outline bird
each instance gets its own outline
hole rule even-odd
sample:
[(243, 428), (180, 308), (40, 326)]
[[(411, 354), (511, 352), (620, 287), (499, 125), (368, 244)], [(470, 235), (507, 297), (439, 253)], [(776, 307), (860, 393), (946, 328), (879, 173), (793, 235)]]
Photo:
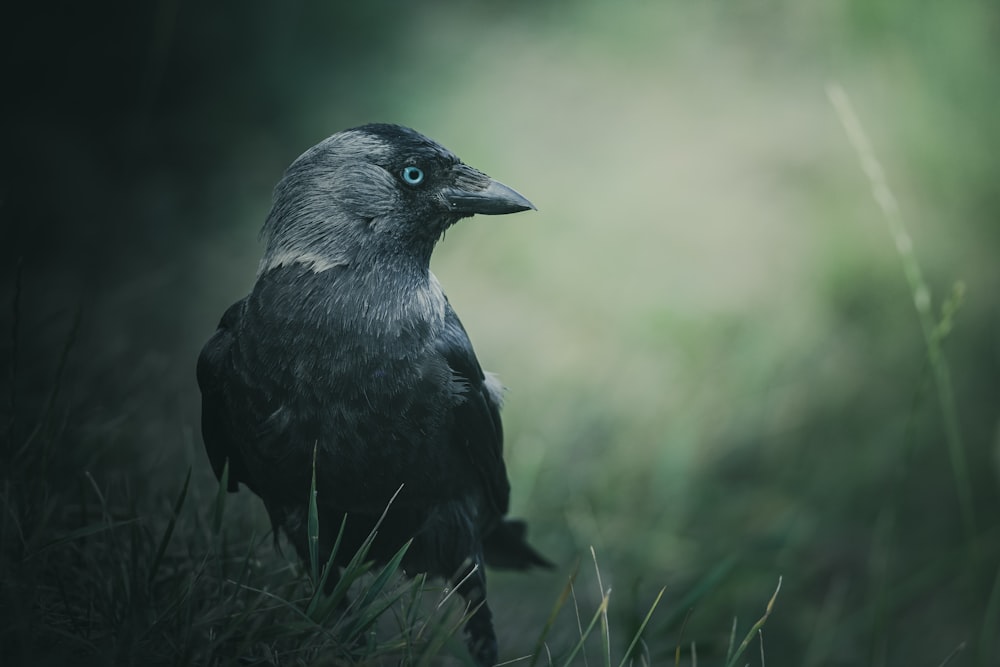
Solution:
[[(452, 581), (472, 611), (464, 627), (469, 652), (479, 666), (497, 663), (497, 639), (486, 594), (485, 566), (523, 570), (553, 565), (526, 541), (526, 523), (508, 517), (510, 488), (503, 455), (502, 408), (504, 388), (497, 376), (483, 371), (466, 331), (429, 266), (433, 249), (452, 225), (475, 214), (500, 215), (538, 209), (522, 194), (466, 164), (445, 147), (410, 128), (379, 122), (343, 130), (314, 145), (292, 162), (274, 189), (271, 208), (260, 234), (264, 249), (251, 292), (228, 308), (198, 357), (197, 377), (202, 399), (201, 427), (208, 460), (221, 484), (226, 467), (229, 493), (244, 485), (262, 500), (277, 535), (281, 531), (303, 561), (309, 563), (308, 508), (313, 473), (319, 530), (319, 563), (326, 562), (338, 533), (343, 532), (333, 563), (341, 569), (378, 525), (367, 557), (384, 564), (409, 541), (401, 566), (408, 577), (421, 573)], [(338, 576), (334, 571), (325, 583), (329, 592)]]

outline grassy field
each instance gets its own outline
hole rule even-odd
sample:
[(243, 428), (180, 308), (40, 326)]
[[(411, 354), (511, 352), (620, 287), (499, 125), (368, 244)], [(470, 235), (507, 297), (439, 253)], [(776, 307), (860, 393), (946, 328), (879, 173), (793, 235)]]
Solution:
[[(164, 2), (144, 18), (116, 17), (131, 30), (106, 34), (139, 64), (119, 71), (114, 49), (80, 51), (96, 72), (88, 104), (51, 72), (76, 71), (68, 46), (51, 59), (42, 113), (23, 98), (12, 155), (32, 155), (4, 174), (0, 358), (4, 358), (0, 487), (0, 646), (3, 664), (462, 664), (459, 607), (438, 582), (411, 582), (360, 567), (347, 612), (314, 595), (309, 569), (274, 547), (263, 507), (247, 491), (223, 499), (202, 451), (193, 360), (226, 306), (250, 289), (260, 250), (255, 238), (282, 170), (299, 152), (335, 130), (377, 119), (412, 125), (533, 200), (540, 211), (502, 219), (474, 219), (449, 231), (432, 264), (486, 366), (509, 386), (504, 417), (515, 514), (529, 520), (533, 542), (559, 565), (555, 573), (489, 575), (503, 658), (519, 665), (996, 665), (1000, 659), (1000, 225), (998, 9), (985, 1), (916, 6), (899, 0), (821, 4), (769, 1), (732, 6), (727, 3), (514, 4), (493, 11), (438, 2), (404, 9), (382, 1), (346, 12), (310, 4), (280, 9), (182, 10)], [(831, 86), (846, 93), (873, 154), (850, 135), (851, 119)]]

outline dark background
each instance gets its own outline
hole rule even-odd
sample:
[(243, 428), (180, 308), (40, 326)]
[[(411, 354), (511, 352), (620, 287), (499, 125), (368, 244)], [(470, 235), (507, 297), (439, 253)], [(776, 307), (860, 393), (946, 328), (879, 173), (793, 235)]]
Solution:
[[(197, 498), (212, 498), (215, 489), (200, 445), (194, 359), (225, 307), (251, 286), (271, 188), (293, 157), (332, 132), (372, 120), (410, 124), (535, 201), (540, 212), (501, 221), (474, 220), (448, 234), (434, 265), (486, 365), (511, 387), (505, 414), (516, 512), (531, 520), (535, 541), (564, 567), (549, 578), (496, 577), (501, 637), (511, 658), (529, 652), (572, 563), (594, 546), (612, 596), (612, 625), (621, 644), (662, 585), (668, 590), (647, 640), (664, 662), (678, 643), (700, 642), (700, 665), (721, 659), (733, 615), (744, 629), (759, 616), (781, 574), (784, 586), (765, 632), (768, 664), (939, 664), (964, 641), (952, 664), (990, 665), (1000, 657), (1000, 444), (1000, 322), (998, 312), (1000, 25), (996, 3), (965, 1), (938, 6), (891, 0), (810, 5), (773, 0), (734, 7), (727, 3), (508, 3), (494, 8), (460, 3), (150, 3), (10, 5), (2, 9), (3, 127), (0, 232), (2, 385), (8, 483), (45, 487), (59, 511), (46, 519), (54, 537), (71, 529), (84, 470), (152, 524), (162, 523), (189, 466)], [(884, 167), (931, 294), (934, 318), (952, 324), (943, 342), (953, 390), (940, 398), (903, 264), (823, 87), (833, 79), (845, 85)], [(44, 467), (21, 466), (25, 444), (45, 441), (55, 454)], [(683, 639), (674, 620), (692, 590), (702, 592)], [(948, 438), (941, 402), (957, 412), (960, 441)], [(953, 318), (940, 310), (961, 280), (964, 297)], [(259, 526), (261, 507), (241, 493), (244, 520)], [(959, 504), (971, 498), (971, 523)]]

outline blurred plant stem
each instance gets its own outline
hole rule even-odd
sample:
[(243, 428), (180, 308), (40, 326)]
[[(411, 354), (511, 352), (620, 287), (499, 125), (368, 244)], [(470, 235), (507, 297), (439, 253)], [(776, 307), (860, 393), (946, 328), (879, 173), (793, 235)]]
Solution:
[(955, 296), (948, 301), (943, 311), (941, 323), (935, 322), (930, 291), (924, 279), (914, 251), (912, 240), (903, 223), (897, 200), (888, 186), (883, 169), (843, 87), (834, 82), (827, 84), (826, 92), (871, 185), (873, 197), (883, 213), (902, 263), (903, 270), (911, 291), (924, 338), (940, 404), (948, 449), (965, 531), (970, 543), (975, 564), (980, 562), (975, 513), (970, 477), (960, 430), (949, 368), (942, 351), (941, 342), (950, 327), (951, 317), (965, 287), (960, 283), (956, 285)]

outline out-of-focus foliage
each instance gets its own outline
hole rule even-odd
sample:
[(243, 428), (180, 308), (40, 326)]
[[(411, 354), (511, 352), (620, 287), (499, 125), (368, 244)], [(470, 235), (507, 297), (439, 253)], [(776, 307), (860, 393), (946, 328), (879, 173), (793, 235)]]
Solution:
[[(914, 3), (901, 0), (616, 3), (518, 2), (489, 7), (465, 3), (182, 3), (12, 7), (3, 22), (5, 82), (0, 219), (3, 322), (9, 322), (17, 257), (23, 265), (16, 340), (0, 328), (0, 352), (13, 368), (0, 379), (9, 442), (23, 442), (42, 413), (75, 310), (81, 322), (52, 411), (74, 450), (67, 469), (46, 470), (59, 487), (78, 489), (80, 468), (89, 465), (96, 479), (131, 486), (136, 505), (164, 516), (189, 464), (205, 498), (215, 490), (200, 448), (194, 358), (225, 307), (248, 290), (257, 264), (256, 234), (282, 169), (302, 150), (338, 129), (378, 119), (412, 125), (534, 200), (539, 213), (462, 223), (441, 244), (433, 265), (485, 362), (510, 388), (505, 411), (515, 510), (530, 520), (536, 542), (567, 567), (593, 544), (615, 597), (613, 624), (624, 643), (663, 584), (668, 586), (658, 613), (669, 615), (712, 571), (724, 574), (699, 601), (680, 639), (677, 623), (654, 616), (645, 634), (657, 665), (673, 661), (673, 646), (697, 641), (699, 664), (722, 664), (733, 614), (748, 628), (782, 574), (784, 586), (764, 633), (768, 665), (937, 665), (965, 641), (953, 665), (991, 665), (1000, 659), (1000, 542), (997, 429), (1000, 416), (999, 117), (1000, 8), (989, 2)], [(896, 249), (824, 89), (834, 79), (849, 92), (885, 170), (929, 285), (936, 314), (959, 280), (966, 293), (945, 341), (969, 477), (955, 476), (925, 345)], [(527, 653), (565, 579), (492, 577), (504, 655)], [(963, 527), (958, 498), (967, 491), (974, 500), (975, 526)], [(251, 525), (260, 507), (240, 493)]]

